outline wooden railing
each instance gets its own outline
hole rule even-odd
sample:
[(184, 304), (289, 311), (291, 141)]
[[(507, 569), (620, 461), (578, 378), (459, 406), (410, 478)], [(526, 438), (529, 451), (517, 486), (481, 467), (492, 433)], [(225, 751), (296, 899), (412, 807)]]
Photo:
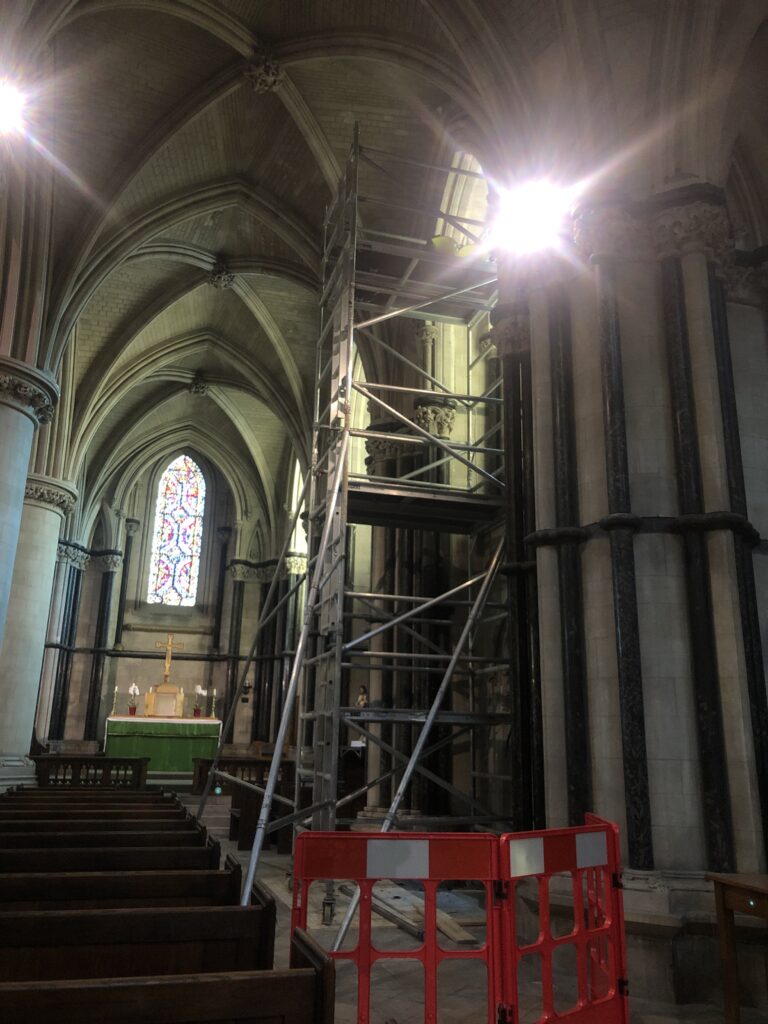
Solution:
[[(220, 758), (218, 766), (219, 770), (233, 776), (258, 785), (264, 785), (271, 763), (271, 755), (253, 756), (229, 756), (225, 755)], [(192, 793), (201, 794), (205, 787), (213, 762), (213, 758), (193, 758), (193, 784)], [(223, 781), (222, 786), (223, 792), (231, 795), (234, 790), (234, 784)]]
[(93, 788), (142, 789), (146, 787), (147, 773), (149, 758), (115, 757), (105, 757), (101, 755), (75, 755), (60, 754), (37, 756), (33, 758), (36, 765), (38, 786), (46, 788)]

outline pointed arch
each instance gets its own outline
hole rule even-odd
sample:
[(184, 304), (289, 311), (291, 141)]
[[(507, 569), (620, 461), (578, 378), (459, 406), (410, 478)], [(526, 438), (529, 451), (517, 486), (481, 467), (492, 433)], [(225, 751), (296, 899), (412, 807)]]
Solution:
[(183, 454), (174, 459), (161, 475), (155, 508), (149, 576), (147, 586), (147, 603), (193, 607), (196, 600), (205, 507), (206, 483), (201, 469), (189, 455)]

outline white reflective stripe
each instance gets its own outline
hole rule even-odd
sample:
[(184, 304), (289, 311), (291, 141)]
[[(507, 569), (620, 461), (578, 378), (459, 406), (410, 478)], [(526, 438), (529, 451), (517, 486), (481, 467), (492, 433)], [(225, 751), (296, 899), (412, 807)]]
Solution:
[(606, 832), (593, 832), (591, 833), (576, 833), (576, 852), (577, 868), (585, 868), (606, 865), (608, 860)]
[(429, 876), (429, 840), (383, 840), (369, 839), (367, 843), (367, 877), (372, 878), (408, 879), (425, 878)]
[(511, 840), (509, 844), (510, 856), (510, 876), (515, 877), (543, 873), (545, 869), (544, 864), (544, 842), (542, 837)]

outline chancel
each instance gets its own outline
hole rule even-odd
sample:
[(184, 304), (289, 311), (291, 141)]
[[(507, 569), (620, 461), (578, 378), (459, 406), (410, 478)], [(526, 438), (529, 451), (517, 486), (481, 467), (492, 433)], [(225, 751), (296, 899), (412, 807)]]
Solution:
[[(187, 790), (215, 770), (233, 824), (254, 840), (253, 873), (269, 872), (270, 827), (284, 813), (283, 844), (297, 831), (528, 833), (581, 826), (591, 813), (619, 828), (631, 1009), (638, 1021), (723, 1018), (714, 882), (726, 893), (763, 892), (768, 842), (768, 132), (768, 0), (383, 0), (237, 3), (4, 0), (0, 59), (0, 789), (36, 783), (34, 760), (80, 756), (83, 778), (110, 777), (109, 758), (148, 757), (146, 784)], [(737, 914), (730, 936), (740, 949), (739, 985), (726, 985), (730, 1004), (768, 1012), (764, 938)], [(599, 1017), (595, 970), (555, 993), (553, 1007)], [(564, 921), (590, 887), (539, 875)], [(532, 992), (552, 965), (541, 950), (520, 956)], [(502, 993), (487, 1019), (539, 1018)], [(317, 919), (339, 922), (345, 893), (329, 885)], [(565, 932), (551, 938), (564, 962), (588, 948)], [(472, 1019), (453, 992), (452, 1015)], [(521, 883), (526, 916), (539, 913)], [(450, 894), (458, 908), (470, 878)]]

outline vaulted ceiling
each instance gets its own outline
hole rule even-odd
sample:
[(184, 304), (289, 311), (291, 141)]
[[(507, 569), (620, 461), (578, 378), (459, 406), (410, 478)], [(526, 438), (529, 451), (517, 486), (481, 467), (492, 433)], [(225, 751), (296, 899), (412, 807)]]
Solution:
[[(30, 113), (34, 136), (55, 163), (49, 299), (40, 362), (61, 375), (68, 423), (49, 444), (48, 464), (78, 483), (91, 519), (102, 504), (120, 504), (135, 476), (153, 461), (187, 443), (216, 458), (238, 497), (238, 515), (260, 517), (268, 535), (276, 529), (295, 459), (308, 465), (323, 215), (358, 123), (364, 143), (431, 162), (450, 163), (458, 150), (471, 150), (493, 173), (519, 175), (535, 167), (580, 176), (602, 166), (635, 195), (704, 178), (728, 187), (753, 246), (767, 242), (768, 142), (764, 117), (768, 47), (765, 0), (706, 0), (337, 0), (39, 0), (18, 4), (18, 31), (38, 85)], [(420, 198), (440, 196), (446, 178), (415, 173), (400, 187)]]

